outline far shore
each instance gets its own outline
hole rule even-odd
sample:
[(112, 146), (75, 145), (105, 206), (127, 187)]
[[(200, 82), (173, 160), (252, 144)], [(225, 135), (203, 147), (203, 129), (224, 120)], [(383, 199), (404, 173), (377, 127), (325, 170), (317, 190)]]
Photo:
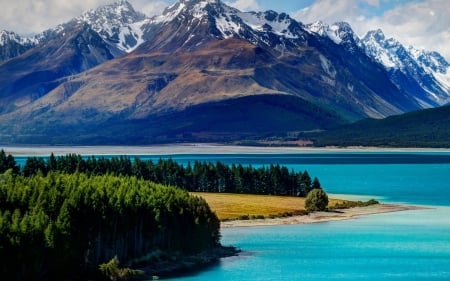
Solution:
[(164, 155), (187, 154), (225, 154), (229, 153), (250, 154), (265, 154), (308, 153), (333, 152), (450, 152), (450, 149), (438, 148), (406, 148), (372, 147), (364, 147), (360, 146), (352, 147), (309, 147), (287, 146), (246, 146), (206, 143), (187, 143), (185, 144), (172, 144), (160, 145), (138, 146), (71, 146), (60, 146), (56, 145), (52, 146), (26, 145), (0, 145), (0, 149), (3, 149), (6, 153), (15, 156), (47, 156), (52, 153), (55, 155), (76, 154), (85, 155)]
[(221, 228), (240, 227), (265, 226), (287, 225), (296, 224), (307, 224), (354, 219), (366, 215), (377, 214), (403, 211), (427, 209), (423, 207), (394, 204), (378, 204), (365, 207), (360, 207), (338, 210), (333, 210), (326, 212), (318, 212), (307, 215), (296, 216), (276, 218), (241, 220), (221, 221)]

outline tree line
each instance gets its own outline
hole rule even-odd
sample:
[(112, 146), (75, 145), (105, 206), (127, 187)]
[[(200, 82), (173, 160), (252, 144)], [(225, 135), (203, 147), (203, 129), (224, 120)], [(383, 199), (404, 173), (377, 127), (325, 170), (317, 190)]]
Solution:
[(317, 178), (312, 179), (307, 171), (301, 172), (296, 172), (280, 165), (272, 165), (255, 168), (250, 165), (246, 166), (239, 164), (226, 165), (220, 162), (215, 163), (195, 161), (184, 166), (171, 159), (160, 159), (155, 162), (151, 160), (143, 161), (136, 157), (132, 159), (124, 156), (110, 158), (93, 156), (85, 157), (75, 154), (69, 154), (62, 156), (55, 156), (51, 154), (49, 158), (37, 157), (29, 157), (22, 168), (16, 167), (13, 156), (7, 155), (3, 152), (1, 157), (9, 160), (0, 160), (0, 164), (5, 163), (0, 168), (0, 172), (11, 169), (27, 177), (39, 174), (45, 175), (50, 172), (73, 173), (85, 173), (91, 175), (112, 175), (131, 176), (165, 185), (177, 186), (191, 192), (215, 192), (272, 195), (295, 196), (305, 197), (312, 189), (321, 188), (321, 184)]
[(210, 209), (205, 200), (178, 188), (165, 186), (129, 176), (97, 175), (90, 175), (83, 173), (66, 174), (51, 171), (46, 175), (37, 175), (31, 176), (15, 175), (11, 169), (0, 175), (0, 261), (0, 276), (6, 280), (90, 280), (98, 278), (98, 266), (116, 257), (128, 264), (151, 264), (152, 260), (158, 260), (179, 255), (196, 253), (219, 246), (220, 237), (220, 223), (216, 215)]
[(109, 158), (68, 154), (64, 156), (29, 157), (23, 166), (18, 166), (14, 157), (0, 150), (0, 261), (0, 275), (9, 280), (47, 280), (76, 279), (84, 280), (97, 278), (98, 267), (115, 257), (129, 265), (169, 259), (176, 255), (197, 253), (220, 245), (220, 222), (204, 199), (190, 195), (188, 191), (306, 196), (309, 191), (321, 187), (318, 179), (311, 180), (308, 172), (295, 172), (279, 165), (255, 168), (250, 165), (226, 165), (220, 162), (210, 163), (197, 161), (184, 166), (172, 160), (144, 161), (123, 156)]

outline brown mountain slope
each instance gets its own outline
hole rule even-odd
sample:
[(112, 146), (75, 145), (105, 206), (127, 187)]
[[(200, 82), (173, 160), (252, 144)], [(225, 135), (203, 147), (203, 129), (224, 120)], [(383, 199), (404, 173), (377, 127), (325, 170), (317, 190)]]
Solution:
[(12, 111), (20, 107), (25, 106), (37, 100), (65, 81), (69, 80), (71, 76), (79, 73), (113, 58), (108, 46), (104, 42), (90, 27), (84, 24), (80, 24), (75, 26), (71, 26), (66, 32), (57, 36), (49, 41), (30, 50), (24, 54), (8, 61), (0, 65), (0, 113)]
[[(0, 81), (6, 90), (1, 93), (4, 97), (9, 97), (0, 116), (0, 141), (29, 142), (113, 142), (127, 143), (163, 141), (170, 139), (191, 140), (197, 136), (207, 141), (209, 136), (222, 136), (227, 139), (251, 135), (262, 136), (273, 133), (285, 134), (291, 131), (321, 130), (367, 117), (382, 117), (416, 108), (417, 103), (391, 82), (385, 70), (360, 50), (339, 45), (328, 39), (309, 33), (287, 15), (273, 12), (257, 13), (242, 13), (218, 1), (185, 0), (166, 11), (162, 21), (155, 20), (148, 26), (147, 41), (130, 54), (107, 61), (93, 68), (78, 68), (79, 74), (75, 71), (68, 71), (103, 54), (88, 41), (73, 40), (65, 41), (63, 56), (53, 49), (56, 45), (42, 46), (41, 53), (48, 52), (48, 57), (43, 56), (37, 61), (30, 60), (30, 74), (37, 81), (23, 80), (20, 89), (12, 89), (10, 82)], [(40, 69), (51, 70), (50, 60), (55, 62), (54, 67), (64, 70), (61, 76), (40, 76)], [(16, 74), (20, 71), (21, 56), (15, 60)], [(34, 98), (28, 97), (46, 85), (50, 85)], [(73, 49), (82, 51), (73, 57), (69, 55)], [(7, 67), (1, 64), (0, 71), (8, 71)], [(70, 34), (66, 38), (84, 38)], [(262, 26), (254, 26), (258, 21)]]
[[(230, 134), (227, 138), (264, 134), (270, 132), (309, 130), (342, 124), (346, 122), (336, 114), (314, 105), (303, 98), (301, 90), (294, 92), (282, 91), (289, 88), (278, 82), (280, 90), (262, 86), (260, 82), (272, 74), (271, 69), (280, 64), (272, 54), (243, 40), (234, 39), (212, 41), (203, 48), (189, 52), (134, 54), (110, 61), (83, 73), (60, 85), (48, 94), (28, 106), (9, 114), (10, 120), (20, 121), (21, 127), (29, 128), (25, 131), (13, 127), (5, 128), (14, 137), (22, 136), (29, 141), (31, 135), (50, 135), (56, 139), (64, 138), (69, 132), (73, 141), (77, 135), (95, 142), (95, 131), (101, 140), (115, 135), (116, 142), (125, 143), (126, 137), (117, 138), (119, 133), (132, 139), (139, 138), (139, 133), (146, 131), (145, 141), (165, 141), (168, 135), (187, 134), (214, 135)], [(318, 112), (327, 117), (321, 118), (314, 116)], [(286, 108), (284, 101), (292, 106)], [(201, 112), (209, 112), (208, 117)], [(231, 114), (223, 119), (226, 113)], [(253, 96), (256, 98), (242, 99)], [(278, 81), (276, 77), (269, 78)], [(238, 116), (245, 116), (240, 120)]]

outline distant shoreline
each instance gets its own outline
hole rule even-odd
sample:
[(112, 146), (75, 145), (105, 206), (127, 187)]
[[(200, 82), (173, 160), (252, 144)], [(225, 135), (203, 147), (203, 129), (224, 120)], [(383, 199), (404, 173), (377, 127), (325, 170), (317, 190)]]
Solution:
[(450, 152), (450, 149), (442, 148), (407, 148), (363, 147), (294, 147), (290, 146), (284, 147), (279, 146), (273, 147), (247, 146), (193, 143), (191, 144), (173, 144), (145, 146), (24, 146), (0, 145), (0, 149), (4, 149), (5, 152), (14, 156), (48, 156), (52, 153), (55, 155), (76, 154), (85, 155), (164, 155), (187, 154), (231, 154), (235, 153), (246, 154), (285, 154), (290, 153), (294, 154), (307, 153), (344, 152)]
[(378, 204), (365, 207), (358, 207), (325, 212), (318, 212), (307, 215), (276, 218), (257, 219), (247, 220), (234, 220), (221, 222), (221, 228), (243, 227), (266, 226), (291, 225), (294, 224), (307, 224), (355, 219), (361, 216), (394, 212), (427, 209), (426, 207), (392, 204)]

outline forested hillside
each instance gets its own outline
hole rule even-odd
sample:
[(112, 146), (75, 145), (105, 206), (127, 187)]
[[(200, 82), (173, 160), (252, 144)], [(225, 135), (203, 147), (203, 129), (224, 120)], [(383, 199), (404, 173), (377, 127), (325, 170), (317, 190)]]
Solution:
[(6, 172), (0, 176), (0, 261), (0, 273), (3, 280), (64, 280), (71, 278), (84, 280), (96, 275), (99, 265), (108, 261), (115, 256), (128, 264), (138, 260), (152, 264), (152, 259), (160, 259), (164, 257), (197, 253), (218, 246), (220, 238), (220, 222), (205, 201), (198, 197), (190, 196), (187, 192), (177, 188), (164, 186), (132, 177), (98, 176), (77, 173), (70, 175), (51, 172), (46, 176), (39, 175), (30, 177), (21, 176)]
[(74, 154), (55, 157), (29, 157), (21, 168), (17, 165), (14, 157), (0, 150), (0, 261), (0, 275), (8, 280), (54, 280), (98, 278), (98, 267), (115, 257), (129, 266), (152, 265), (154, 261), (171, 260), (178, 256), (190, 255), (220, 247), (220, 222), (204, 199), (190, 195), (187, 191), (243, 193), (304, 196), (312, 189), (321, 187), (318, 179), (311, 180), (308, 172), (294, 172), (278, 165), (256, 168), (251, 166), (233, 165), (229, 166), (219, 162), (215, 163), (198, 162), (184, 166), (172, 160), (142, 161), (138, 158), (118, 157), (84, 157)]
[(353, 124), (316, 134), (314, 137), (316, 146), (329, 146), (333, 145), (338, 146), (376, 146), (399, 147), (435, 147), (446, 148), (450, 147), (450, 106), (444, 106), (442, 107), (416, 111), (379, 120), (375, 119), (366, 119)]

